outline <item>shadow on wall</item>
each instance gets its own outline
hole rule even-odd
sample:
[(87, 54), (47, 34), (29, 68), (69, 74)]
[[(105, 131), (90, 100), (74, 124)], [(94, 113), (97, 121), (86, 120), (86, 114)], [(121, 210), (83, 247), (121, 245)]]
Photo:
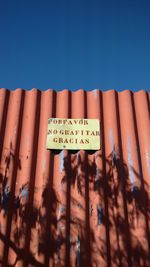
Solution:
[[(15, 189), (17, 168), (22, 169), (21, 162), (11, 151), (9, 157), (5, 158), (6, 164), (5, 174), (0, 173), (0, 206), (1, 218), (7, 219), (6, 233), (0, 230), (0, 239), (4, 246), (4, 252), (3, 257), (0, 261), (2, 266), (15, 266), (21, 259), (24, 263), (24, 266), (49, 266), (49, 260), (52, 259), (55, 266), (70, 266), (70, 258), (74, 253), (74, 266), (103, 266), (99, 261), (97, 255), (99, 255), (101, 260), (105, 262), (105, 266), (150, 266), (149, 251), (144, 249), (143, 242), (140, 233), (145, 232), (146, 239), (145, 242), (150, 247), (149, 217), (150, 213), (150, 209), (148, 202), (147, 184), (142, 181), (140, 188), (130, 182), (129, 175), (129, 171), (126, 163), (122, 161), (118, 155), (113, 151), (108, 157), (102, 159), (106, 168), (105, 170), (99, 170), (96, 165), (95, 160), (90, 161), (86, 152), (82, 159), (80, 151), (76, 154), (69, 154), (64, 158), (63, 171), (63, 176), (61, 179), (61, 185), (67, 190), (60, 192), (66, 197), (66, 204), (62, 203), (59, 193), (53, 185), (52, 177), (49, 177), (47, 183), (42, 190), (42, 199), (39, 207), (33, 205), (33, 196), (37, 191), (31, 189), (31, 184), (22, 184), (18, 195), (15, 195)], [(104, 204), (97, 205), (96, 209), (97, 219), (96, 225), (105, 227), (105, 239), (100, 247), (98, 241), (101, 238), (96, 236), (94, 231), (90, 225), (90, 219), (93, 215), (93, 203), (89, 196), (91, 192), (99, 197)], [(14, 161), (15, 168), (11, 187), (8, 186), (8, 172), (11, 161)], [(17, 257), (13, 263), (8, 263), (8, 257), (9, 249), (13, 250)], [(32, 234), (35, 229), (36, 234), (36, 245), (35, 252), (31, 253), (30, 244), (35, 238)], [(116, 240), (116, 244), (112, 247), (111, 240), (111, 230)], [(140, 221), (144, 217), (144, 223), (145, 229), (140, 229)], [(132, 168), (135, 176), (139, 180), (141, 175)], [(37, 255), (44, 255), (43, 264), (38, 259)], [(75, 216), (72, 216), (71, 207), (78, 211)], [(76, 197), (71, 194), (72, 190), (76, 190)], [(13, 224), (13, 236), (9, 233)], [(85, 214), (85, 219), (81, 218), (80, 213)], [(103, 157), (97, 152), (95, 157)], [(64, 245), (66, 252), (61, 252)], [(120, 246), (120, 239), (122, 243), (123, 250)], [(26, 240), (23, 247), (22, 240)], [(139, 232), (135, 235), (137, 227)], [(82, 204), (84, 199), (85, 205)], [(64, 224), (66, 226), (63, 231)], [(12, 146), (9, 150), (12, 151)], [(3, 225), (0, 225), (1, 230)]]

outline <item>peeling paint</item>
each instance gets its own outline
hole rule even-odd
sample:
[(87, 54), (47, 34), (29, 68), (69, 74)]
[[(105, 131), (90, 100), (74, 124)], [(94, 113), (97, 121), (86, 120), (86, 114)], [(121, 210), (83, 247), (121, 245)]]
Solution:
[(95, 180), (98, 180), (99, 178), (99, 170), (97, 166), (96, 167), (96, 175)]
[(58, 216), (57, 217), (59, 221), (61, 217), (61, 215), (62, 213), (66, 211), (66, 209), (65, 205), (62, 205), (62, 203), (58, 209)]
[(9, 201), (10, 195), (10, 193), (8, 185), (6, 185), (3, 193), (1, 197), (1, 204), (3, 209), (5, 209), (6, 208)]
[(99, 189), (100, 187), (100, 171), (96, 165), (96, 171), (94, 183), (94, 191)]
[(138, 160), (139, 168), (139, 176), (141, 183), (142, 186), (142, 178), (143, 180), (142, 176), (142, 172), (140, 166), (141, 166), (141, 162), (139, 153), (139, 149), (137, 145), (136, 147), (136, 151)]
[(117, 153), (116, 153), (114, 141), (112, 128), (111, 127), (109, 134), (111, 148), (112, 154), (112, 164), (114, 164), (117, 158)]
[(64, 156), (64, 151), (63, 149), (60, 153), (59, 158), (60, 156), (60, 172), (62, 172), (65, 168), (64, 163), (65, 159), (64, 161), (65, 154)]
[(128, 155), (129, 170), (129, 177), (132, 185), (134, 188), (135, 182), (135, 177), (133, 169), (133, 160), (132, 156), (131, 143), (130, 137), (128, 137), (127, 149)]
[(102, 221), (102, 209), (98, 204), (97, 209), (97, 225), (100, 225)]
[(110, 142), (112, 152), (113, 151), (114, 145), (113, 132), (111, 127), (109, 134)]
[[(59, 155), (60, 163), (60, 173), (62, 173), (65, 169), (65, 159), (64, 150), (62, 150)], [(59, 179), (59, 185), (58, 186), (60, 191), (62, 191), (63, 190), (62, 185), (62, 179)]]
[(23, 188), (21, 191), (20, 196), (23, 198), (28, 198), (29, 192), (28, 188)]
[(80, 151), (78, 151), (77, 156), (77, 163), (79, 167), (78, 167), (77, 171), (79, 176), (81, 175), (81, 164), (80, 159), (81, 161), (80, 156)]
[(80, 239), (79, 234), (76, 241), (76, 261), (77, 259), (76, 263), (76, 267), (80, 267)]
[(98, 89), (96, 89), (92, 90), (95, 100), (96, 98), (97, 100), (98, 94)]
[(150, 175), (150, 152), (148, 151), (146, 151), (145, 154), (146, 162), (148, 170), (148, 174)]

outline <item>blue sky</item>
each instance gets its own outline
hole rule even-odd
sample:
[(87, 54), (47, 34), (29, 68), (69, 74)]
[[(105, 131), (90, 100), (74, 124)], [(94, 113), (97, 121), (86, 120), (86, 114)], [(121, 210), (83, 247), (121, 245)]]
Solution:
[(5, 87), (11, 89), (18, 87), (29, 89), (35, 87), (41, 89), (53, 88), (59, 90), (65, 88), (72, 90), (83, 88), (87, 90), (98, 88), (102, 90), (115, 89), (119, 91), (125, 89), (137, 90), (142, 89), (150, 90), (150, 1), (142, 0), (56, 0), (52, 1), (40, 0), (0, 0), (0, 87)]

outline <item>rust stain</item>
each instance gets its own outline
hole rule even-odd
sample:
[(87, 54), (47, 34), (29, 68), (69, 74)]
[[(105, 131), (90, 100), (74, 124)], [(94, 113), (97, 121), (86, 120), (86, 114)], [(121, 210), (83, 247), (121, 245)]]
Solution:
[[(13, 91), (0, 88), (0, 266), (10, 266), (15, 267), (32, 266), (99, 267), (129, 266), (150, 267), (150, 93), (142, 90), (135, 93), (128, 90), (119, 93), (114, 90), (103, 92), (97, 89), (87, 92), (81, 89), (74, 92), (66, 90), (57, 92), (53, 90), (41, 91), (34, 89), (27, 91), (20, 89)], [(46, 149), (47, 122), (49, 117), (70, 118), (91, 118), (100, 119), (101, 127), (101, 150), (93, 152), (89, 151), (52, 151)]]

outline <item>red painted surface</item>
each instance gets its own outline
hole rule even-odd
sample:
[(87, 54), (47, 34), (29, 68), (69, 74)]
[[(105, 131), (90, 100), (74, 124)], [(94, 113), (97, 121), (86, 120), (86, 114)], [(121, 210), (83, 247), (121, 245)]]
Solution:
[[(58, 92), (51, 90), (41, 92), (35, 89), (28, 91), (18, 89), (11, 91), (0, 89), (0, 218), (0, 266), (71, 266), (84, 267), (133, 266), (150, 267), (150, 261), (150, 119), (150, 93), (143, 91), (133, 93), (128, 90), (118, 93), (113, 90), (102, 92), (98, 90), (87, 92), (80, 90), (73, 92), (66, 90)], [(72, 118), (99, 118), (101, 125), (101, 150), (96, 152), (84, 151), (51, 151), (46, 149), (47, 122), (49, 117)]]

